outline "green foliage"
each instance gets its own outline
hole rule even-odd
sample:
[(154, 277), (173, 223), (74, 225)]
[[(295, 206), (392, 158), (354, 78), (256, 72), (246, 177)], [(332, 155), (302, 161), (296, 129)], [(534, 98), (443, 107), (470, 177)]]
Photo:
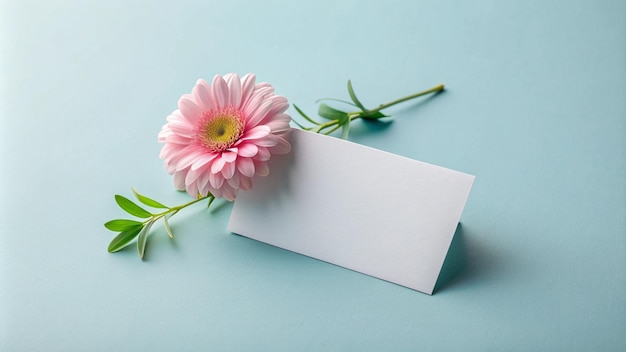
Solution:
[(165, 230), (170, 238), (173, 238), (173, 233), (167, 219), (174, 215), (184, 208), (191, 205), (208, 198), (210, 206), (215, 198), (211, 193), (204, 197), (200, 197), (184, 204), (170, 208), (161, 203), (140, 194), (132, 189), (134, 196), (143, 204), (154, 208), (165, 209), (161, 212), (157, 213), (151, 213), (127, 198), (120, 195), (115, 195), (115, 201), (121, 209), (130, 214), (142, 219), (147, 219), (142, 222), (128, 219), (116, 219), (106, 222), (103, 226), (112, 231), (119, 232), (110, 243), (107, 250), (112, 253), (120, 250), (125, 247), (133, 240), (137, 237), (137, 247), (140, 258), (144, 258), (147, 242), (151, 228), (158, 219), (163, 218)]
[(294, 104), (295, 109), (305, 120), (314, 126), (306, 127), (302, 124), (294, 120), (294, 123), (303, 129), (313, 132), (318, 133), (330, 134), (340, 128), (342, 129), (341, 137), (347, 140), (350, 129), (350, 125), (352, 121), (359, 118), (371, 121), (385, 118), (390, 116), (380, 112), (384, 109), (402, 102), (410, 100), (427, 94), (440, 92), (444, 89), (444, 85), (439, 85), (427, 90), (407, 96), (379, 106), (373, 109), (367, 109), (356, 96), (351, 81), (348, 80), (347, 87), (351, 102), (339, 99), (330, 98), (320, 99), (318, 101), (335, 101), (360, 109), (357, 111), (347, 112), (331, 107), (324, 103), (319, 104), (318, 114), (328, 122), (318, 122), (309, 117), (298, 107)]
[(120, 232), (110, 243), (108, 247), (108, 252), (116, 252), (123, 248), (138, 235), (140, 231), (144, 228), (143, 224), (130, 229)]
[(123, 196), (119, 195), (115, 195), (115, 199), (118, 205), (124, 210), (128, 213), (137, 217), (142, 218), (148, 218), (152, 216), (152, 214), (139, 206), (127, 198)]
[(367, 113), (367, 112), (360, 115), (361, 118), (365, 120), (377, 120), (381, 118), (390, 117), (390, 115), (386, 115), (379, 111), (374, 111), (376, 112)]
[(139, 201), (145, 205), (155, 208), (162, 209), (168, 209), (170, 208), (152, 199), (140, 194), (133, 188), (131, 188), (132, 191), (134, 195)]
[(149, 232), (155, 220), (154, 219), (150, 221), (142, 228), (138, 235), (137, 243), (137, 247), (140, 258), (143, 259), (144, 257), (147, 240)]
[(358, 99), (354, 91), (350, 80), (349, 79), (347, 84), (348, 90), (348, 92), (352, 101), (353, 101), (355, 105), (363, 111), (367, 110), (364, 106)]
[(131, 229), (139, 225), (142, 225), (142, 223), (138, 221), (125, 219), (116, 219), (106, 222), (104, 225), (106, 228), (112, 231), (123, 231)]
[(297, 105), (293, 104), (293, 105), (296, 110), (304, 119), (313, 124), (317, 125), (322, 124), (312, 119), (301, 110)]
[(336, 120), (339, 125), (343, 125), (348, 118), (348, 113), (335, 109), (331, 107), (326, 104), (322, 103), (319, 107), (318, 114), (322, 117), (329, 120)]
[(174, 237), (173, 233), (169, 225), (168, 218), (168, 216), (164, 216), (163, 218), (164, 222), (164, 226), (168, 235), (172, 240)]

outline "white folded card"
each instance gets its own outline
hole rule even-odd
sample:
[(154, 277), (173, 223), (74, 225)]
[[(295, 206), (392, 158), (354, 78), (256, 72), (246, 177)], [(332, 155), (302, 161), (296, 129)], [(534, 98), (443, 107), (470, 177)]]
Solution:
[(239, 192), (233, 208), (228, 228), (231, 232), (417, 290), (428, 294), (432, 293), (473, 182), (474, 176), (410, 159), (336, 138), (294, 129), (291, 135), (292, 151), (289, 155), (271, 156), (269, 177), (255, 178), (252, 190)]

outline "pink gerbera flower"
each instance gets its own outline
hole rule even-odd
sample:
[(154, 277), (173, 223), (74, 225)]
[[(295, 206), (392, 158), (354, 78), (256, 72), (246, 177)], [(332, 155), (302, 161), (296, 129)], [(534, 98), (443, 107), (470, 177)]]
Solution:
[(186, 190), (193, 198), (204, 197), (210, 193), (217, 198), (223, 197), (229, 200), (234, 200), (239, 189), (246, 190), (252, 188), (252, 178), (257, 175), (266, 176), (269, 172), (267, 162), (272, 154), (284, 154), (289, 152), (291, 147), (287, 139), (290, 128), (289, 124), (290, 116), (284, 113), (288, 106), (286, 97), (275, 95), (273, 87), (267, 83), (256, 83), (254, 74), (248, 74), (241, 78), (236, 74), (228, 74), (223, 76), (216, 75), (210, 85), (203, 79), (198, 80), (191, 94), (184, 94), (178, 102), (178, 109), (167, 117), (167, 122), (159, 134), (159, 142), (165, 143), (160, 153), (168, 173), (173, 174), (175, 187), (180, 190)]

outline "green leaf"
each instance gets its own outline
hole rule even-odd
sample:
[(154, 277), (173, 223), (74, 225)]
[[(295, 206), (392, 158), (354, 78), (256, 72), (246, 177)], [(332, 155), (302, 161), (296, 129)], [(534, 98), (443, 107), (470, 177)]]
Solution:
[(120, 232), (110, 243), (108, 247), (108, 252), (112, 253), (118, 251), (123, 248), (131, 241), (135, 238), (142, 229), (143, 225), (137, 226), (131, 229)]
[(375, 113), (368, 113), (367, 111), (363, 113), (359, 116), (365, 120), (376, 120), (380, 118), (389, 117), (390, 117), (390, 115), (386, 115), (379, 111), (373, 112)]
[(350, 80), (348, 80), (348, 85), (347, 83), (348, 89), (348, 91), (351, 99), (355, 104), (358, 107), (362, 110), (365, 111), (366, 109), (362, 103), (360, 102), (356, 96), (354, 91)]
[(318, 103), (324, 101), (334, 101), (346, 104), (351, 106), (358, 107), (358, 106), (351, 102), (340, 99), (330, 98), (322, 98), (315, 101), (315, 103)]
[(152, 216), (152, 214), (139, 206), (127, 198), (123, 196), (119, 195), (115, 195), (115, 199), (118, 205), (129, 214), (136, 216), (140, 218), (148, 218)]
[(168, 216), (164, 216), (163, 218), (164, 222), (164, 226), (169, 237), (172, 239), (174, 238), (174, 236), (169, 224), (168, 220)]
[(335, 109), (331, 107), (326, 104), (322, 103), (319, 107), (318, 114), (323, 117), (330, 120), (337, 120), (339, 125), (343, 125), (348, 118), (348, 114), (345, 112)]
[(216, 198), (213, 196), (212, 195), (209, 199), (207, 206), (207, 208), (211, 208), (210, 207), (215, 200)]
[(135, 197), (142, 203), (146, 205), (155, 208), (168, 209), (170, 208), (166, 206), (159, 202), (147, 197), (140, 194), (133, 188), (131, 188), (132, 191)]
[(153, 221), (148, 222), (139, 233), (137, 241), (137, 246), (140, 258), (143, 259), (144, 257), (147, 240), (150, 229), (152, 226), (155, 220), (151, 220)]
[(347, 139), (348, 137), (349, 132), (350, 128), (350, 120), (348, 119), (342, 126), (342, 133), (341, 138), (343, 139)]
[(106, 228), (112, 231), (124, 231), (129, 230), (140, 225), (143, 226), (143, 223), (138, 221), (125, 219), (116, 219), (106, 222), (104, 225)]
[(293, 105), (294, 107), (299, 114), (309, 122), (316, 125), (319, 125), (322, 124), (312, 119), (308, 116), (298, 107), (294, 104)]

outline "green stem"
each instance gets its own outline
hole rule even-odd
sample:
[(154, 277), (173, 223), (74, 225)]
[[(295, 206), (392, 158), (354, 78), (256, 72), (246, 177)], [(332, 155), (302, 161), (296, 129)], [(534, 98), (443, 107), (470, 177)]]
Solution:
[[(328, 135), (335, 131), (339, 129), (340, 127), (339, 123), (337, 121), (337, 124), (329, 130), (325, 132), (323, 133), (327, 135)], [(336, 121), (338, 120), (334, 120), (332, 121)], [(320, 132), (321, 134), (321, 131)]]
[[(347, 113), (350, 121), (360, 118), (367, 117), (379, 112), (384, 109), (403, 102), (422, 96), (433, 93), (436, 93), (444, 90), (444, 84), (439, 84), (439, 85), (423, 91), (394, 100), (388, 103), (382, 104), (373, 109), (362, 111), (358, 111)], [(308, 121), (314, 122), (317, 126), (308, 130), (314, 130), (318, 133), (330, 134), (339, 128), (339, 120), (335, 119), (324, 123), (317, 123), (307, 118)], [(332, 128), (328, 131), (324, 131), (328, 128)], [(299, 113), (305, 116), (302, 112)]]
[(378, 112), (381, 110), (406, 101), (425, 95), (442, 91), (444, 88), (444, 84), (440, 84), (427, 90), (422, 91), (408, 96), (397, 99), (388, 103), (379, 105), (377, 108), (365, 111), (365, 115)]
[(211, 194), (210, 193), (206, 196), (204, 196), (178, 206), (173, 207), (161, 213), (155, 214), (153, 214), (152, 218), (148, 219), (143, 223), (145, 224), (150, 221), (155, 221), (165, 216), (170, 213), (175, 214), (182, 209), (189, 206), (206, 199), (211, 198), (216, 198)]
[(336, 119), (318, 125), (317, 127), (318, 129), (318, 133), (323, 133), (321, 132), (325, 129), (339, 124), (339, 120), (336, 120)]

